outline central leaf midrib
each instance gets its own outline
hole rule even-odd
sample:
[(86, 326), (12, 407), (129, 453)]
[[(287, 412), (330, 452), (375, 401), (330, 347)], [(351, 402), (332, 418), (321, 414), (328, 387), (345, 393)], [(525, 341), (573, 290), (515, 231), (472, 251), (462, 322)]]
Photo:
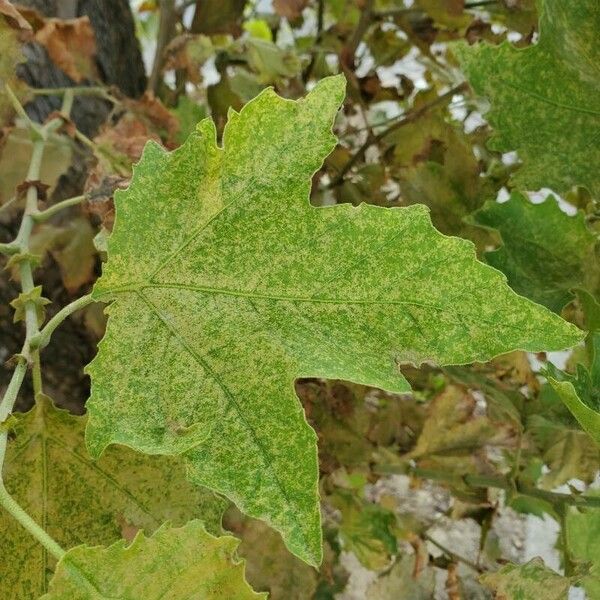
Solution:
[[(316, 304), (363, 305), (383, 306), (387, 305), (396, 306), (414, 306), (452, 315), (459, 318), (472, 316), (456, 311), (455, 304), (450, 308), (414, 300), (376, 299), (356, 299), (320, 298), (312, 296), (290, 296), (271, 294), (263, 294), (241, 290), (175, 283), (162, 283), (141, 282), (116, 287), (100, 292), (98, 300), (105, 296), (132, 293), (140, 293), (146, 289), (174, 289), (191, 291), (208, 294), (222, 295), (260, 300), (270, 300), (276, 302), (290, 302)], [(497, 322), (484, 318), (480, 315), (476, 315), (479, 322), (491, 325), (498, 326)], [(521, 327), (506, 322), (501, 325), (510, 329), (521, 331)]]

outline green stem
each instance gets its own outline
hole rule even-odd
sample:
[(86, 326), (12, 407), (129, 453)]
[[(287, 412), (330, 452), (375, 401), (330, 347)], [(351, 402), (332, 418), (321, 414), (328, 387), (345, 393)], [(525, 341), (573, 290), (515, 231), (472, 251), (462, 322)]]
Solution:
[[(11, 413), (13, 408), (26, 373), (28, 365), (27, 360), (23, 354), (17, 356), (17, 364), (13, 373), (10, 381), (0, 405), (0, 423), (3, 423)], [(8, 439), (8, 432), (5, 426), (0, 435), (0, 486), (3, 486), (1, 470), (5, 457)]]
[(22, 355), (17, 356), (17, 363), (12, 375), (4, 396), (0, 405), (0, 423), (4, 422), (11, 412), (17, 397), (19, 391), (27, 370), (27, 359)]
[(569, 549), (568, 541), (567, 518), (567, 510), (564, 505), (559, 512), (560, 524), (560, 543), (563, 559), (564, 576), (568, 577), (574, 576), (575, 568)]
[(59, 561), (64, 557), (65, 552), (54, 539), (49, 536), (46, 531), (39, 526), (23, 509), (8, 492), (2, 482), (0, 482), (0, 506), (4, 507), (30, 534), (52, 555)]
[[(24, 308), (26, 332), (22, 352), (17, 358), (17, 364), (5, 393), (0, 404), (0, 422), (4, 422), (12, 411), (27, 370), (29, 362), (33, 364), (33, 372), (34, 390), (41, 391), (42, 387), (39, 359), (39, 351), (31, 349), (30, 342), (39, 332), (37, 308), (34, 302), (27, 301)], [(54, 556), (59, 560), (64, 556), (65, 552), (23, 509), (6, 490), (2, 478), (2, 469), (6, 453), (8, 437), (7, 426), (0, 432), (0, 505), (8, 512), (36, 539)], [(30, 120), (9, 86), (5, 86), (18, 114), (24, 117), (33, 133), (35, 133), (32, 153), (26, 179), (31, 182), (39, 179), (46, 141), (50, 133), (60, 128), (63, 122), (62, 118), (53, 119), (41, 127)], [(25, 208), (17, 236), (9, 247), (15, 247), (26, 256), (29, 254), (31, 233), (34, 225), (34, 217), (38, 212), (38, 190), (33, 184), (27, 188)], [(31, 260), (23, 259), (19, 264), (19, 268), (22, 294), (30, 292), (34, 289), (33, 268)], [(66, 91), (61, 109), (63, 115), (68, 115), (71, 111), (74, 96), (72, 92)]]
[(476, 0), (474, 1), (465, 3), (464, 8), (467, 10), (471, 9), (490, 5), (497, 4), (499, 3), (499, 0)]
[(39, 394), (43, 393), (43, 382), (41, 370), (41, 366), (40, 355), (39, 350), (32, 350), (31, 353), (33, 363), (32, 370), (32, 377), (33, 383), (34, 397), (37, 398)]
[(67, 208), (80, 204), (86, 200), (87, 196), (85, 195), (78, 196), (61, 201), (51, 206), (46, 210), (38, 212), (32, 216), (35, 223), (41, 223), (46, 221), (61, 211)]
[(18, 246), (13, 243), (0, 243), (0, 254), (9, 255), (15, 254), (19, 252), (19, 250)]
[(70, 315), (95, 301), (91, 294), (89, 294), (79, 298), (76, 300), (65, 306), (50, 319), (38, 334), (31, 339), (30, 342), (32, 348), (44, 348), (49, 342), (52, 334), (61, 323)]
[(107, 88), (99, 86), (92, 86), (88, 87), (82, 86), (78, 87), (76, 86), (68, 88), (67, 87), (47, 88), (34, 88), (30, 89), (31, 93), (35, 95), (64, 95), (67, 91), (71, 91), (76, 96), (83, 96), (94, 95), (105, 96), (108, 92)]
[(14, 93), (10, 85), (6, 84), (5, 83), (4, 88), (15, 111), (27, 124), (31, 129), (36, 130), (39, 126), (32, 121), (27, 113)]

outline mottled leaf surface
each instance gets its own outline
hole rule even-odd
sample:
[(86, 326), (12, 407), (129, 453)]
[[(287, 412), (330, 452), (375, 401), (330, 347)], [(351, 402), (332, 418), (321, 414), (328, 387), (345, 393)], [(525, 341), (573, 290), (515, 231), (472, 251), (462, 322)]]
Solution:
[(504, 203), (489, 202), (473, 215), (474, 223), (498, 230), (502, 238), (503, 246), (497, 250), (485, 253), (486, 262), (505, 273), (512, 288), (517, 292), (559, 313), (566, 303), (574, 298), (573, 289), (587, 289), (594, 295), (600, 280), (600, 267), (596, 255), (597, 237), (586, 227), (583, 212), (571, 217), (563, 212), (552, 195), (540, 204), (533, 204), (524, 196), (516, 192)]
[(116, 193), (116, 223), (108, 245), (109, 260), (93, 292), (96, 299), (111, 300), (107, 333), (88, 371), (93, 380), (86, 442), (95, 456), (113, 441), (155, 454), (185, 454), (191, 479), (231, 498), (245, 513), (264, 520), (282, 533), (288, 549), (315, 565), (321, 561), (321, 533), (318, 501), (316, 435), (308, 425), (292, 387), (295, 377), (312, 376), (346, 379), (401, 392), (410, 389), (398, 367), (405, 362), (469, 363), (517, 348), (534, 351), (566, 348), (581, 339), (578, 330), (543, 308), (515, 295), (499, 272), (476, 261), (473, 244), (436, 233), (424, 206), (390, 209), (366, 205), (314, 208), (308, 202), (311, 178), (336, 143), (330, 127), (344, 95), (344, 80), (338, 77), (323, 80), (305, 99), (296, 102), (278, 98), (272, 90), (265, 90), (239, 113), (231, 112), (221, 147), (216, 144), (213, 123), (205, 119), (180, 149), (170, 153), (149, 142), (128, 190)]
[(129, 546), (125, 541), (120, 541), (106, 548), (81, 546), (71, 549), (59, 562), (48, 593), (40, 600), (96, 600), (100, 598), (114, 600), (180, 600), (184, 598), (196, 598), (204, 600), (253, 600), (266, 599), (266, 594), (254, 593), (244, 578), (244, 564), (236, 560), (234, 554), (239, 541), (229, 536), (215, 537), (206, 532), (201, 522), (194, 520), (179, 529), (163, 527), (156, 531), (152, 537), (146, 537), (140, 532)]
[(481, 581), (495, 593), (495, 597), (510, 600), (551, 600), (567, 600), (570, 583), (568, 578), (563, 577), (546, 567), (541, 558), (535, 558), (523, 565), (509, 564), (503, 567), (499, 571), (482, 576)]
[[(150, 457), (123, 447), (112, 446), (96, 463), (89, 458), (84, 441), (85, 418), (72, 416), (68, 412), (56, 409), (42, 396), (30, 413), (15, 416), (15, 438), (9, 443), (4, 473), (6, 487), (31, 516), (65, 549), (84, 543), (91, 545), (111, 543), (122, 537), (131, 538), (140, 528), (150, 534), (167, 520), (178, 526), (193, 518), (202, 518), (209, 530), (219, 534), (224, 501), (186, 481), (184, 468), (179, 460), (169, 457)], [(0, 511), (0, 525), (2, 540), (0, 547), (0, 598), (35, 599), (47, 590), (47, 583), (55, 561), (8, 512)]]
[(561, 0), (541, 0), (541, 11), (539, 43), (525, 49), (518, 49), (507, 41), (496, 47), (484, 43), (474, 46), (458, 45), (455, 50), (471, 84), (478, 93), (490, 99), (491, 107), (486, 117), (495, 129), (493, 148), (502, 151), (517, 150), (523, 162), (514, 179), (515, 184), (528, 189), (549, 187), (561, 193), (576, 185), (585, 185), (596, 197), (600, 192), (598, 169), (600, 165), (600, 47), (597, 42), (600, 31), (600, 4), (595, 0), (568, 2)]

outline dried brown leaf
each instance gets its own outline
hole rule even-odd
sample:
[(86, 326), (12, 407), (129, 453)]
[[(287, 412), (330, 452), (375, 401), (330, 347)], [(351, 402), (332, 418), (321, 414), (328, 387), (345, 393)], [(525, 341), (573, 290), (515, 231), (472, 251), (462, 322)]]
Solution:
[(308, 0), (273, 0), (273, 7), (276, 13), (280, 16), (292, 20), (296, 19), (300, 17), (304, 8), (308, 5)]
[(47, 20), (43, 27), (36, 32), (34, 39), (45, 47), (52, 61), (77, 83), (85, 79), (94, 79), (98, 77), (94, 59), (96, 52), (96, 45), (95, 36), (88, 17), (80, 17), (80, 18), (65, 20), (51, 18)]
[(0, 0), (0, 14), (4, 15), (5, 19), (12, 28), (31, 32), (32, 28), (29, 23), (13, 4), (7, 0)]

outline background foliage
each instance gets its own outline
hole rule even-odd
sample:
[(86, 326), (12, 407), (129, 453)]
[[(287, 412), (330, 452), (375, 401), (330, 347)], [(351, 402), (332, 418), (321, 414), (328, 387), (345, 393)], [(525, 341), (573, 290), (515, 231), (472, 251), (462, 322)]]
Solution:
[[(479, 259), (502, 271), (515, 292), (537, 302), (588, 332), (586, 343), (559, 355), (512, 353), (485, 363), (448, 367), (402, 367), (413, 392), (393, 394), (362, 385), (315, 378), (296, 381), (296, 391), (318, 438), (324, 561), (317, 571), (289, 553), (278, 534), (206, 490), (189, 487), (179, 461), (141, 455), (116, 446), (94, 464), (82, 445), (83, 417), (69, 416), (39, 396), (31, 412), (16, 417), (4, 472), (8, 488), (67, 548), (82, 543), (107, 546), (102, 560), (113, 560), (134, 537), (141, 553), (168, 533), (158, 525), (170, 520), (179, 544), (221, 544), (225, 553), (246, 558), (246, 578), (257, 592), (268, 591), (271, 598), (419, 599), (438, 598), (564, 598), (574, 586), (591, 599), (600, 597), (600, 508), (592, 508), (600, 459), (600, 391), (597, 220), (597, 48), (600, 16), (593, 0), (580, 0), (567, 10), (559, 1), (507, 0), (314, 0), (150, 2), (114, 3), (112, 18), (125, 32), (105, 32), (111, 18), (91, 12), (84, 1), (69, 18), (33, 1), (19, 11), (0, 1), (0, 80), (8, 82), (33, 119), (43, 121), (60, 108), (59, 96), (44, 88), (83, 87), (62, 130), (50, 137), (40, 175), (47, 207), (85, 191), (87, 201), (35, 227), (31, 238), (49, 314), (91, 289), (98, 276), (114, 220), (113, 191), (126, 187), (148, 139), (175, 150), (204, 116), (212, 118), (220, 141), (230, 109), (238, 110), (270, 85), (284, 98), (303, 98), (322, 78), (342, 72), (347, 80), (346, 100), (333, 128), (340, 141), (313, 179), (309, 197), (314, 206), (366, 203), (381, 206), (426, 205), (439, 232), (474, 242)], [(93, 358), (106, 324), (101, 305), (91, 305), (66, 321), (43, 351), (45, 391), (57, 405), (81, 415), (90, 388), (81, 368)], [(16, 191), (26, 174), (33, 143), (22, 120), (3, 93), (0, 97), (0, 233), (8, 243), (17, 229), (24, 197)], [(43, 551), (30, 552), (28, 535), (2, 514), (3, 541), (0, 553), (0, 590), (7, 596), (20, 586), (23, 596), (75, 597), (47, 587), (54, 561)], [(557, 529), (556, 553), (535, 559), (523, 531), (539, 518)], [(5, 358), (19, 351), (22, 333), (12, 322), (13, 311), (1, 309), (2, 351)], [(6, 304), (18, 296), (18, 268), (8, 260), (0, 291)], [(211, 533), (231, 532), (242, 540), (238, 550), (229, 538), (189, 537), (197, 522), (200, 518)], [(586, 110), (540, 110), (534, 99), (550, 88), (555, 106), (568, 103)], [(27, 382), (18, 407), (25, 412), (34, 404), (33, 390)], [(386, 251), (388, 260), (406, 255), (403, 238)], [(0, 385), (6, 387), (12, 367), (4, 366)], [(67, 514), (74, 525), (52, 525)], [(141, 44), (141, 55), (132, 36), (134, 26)]]

